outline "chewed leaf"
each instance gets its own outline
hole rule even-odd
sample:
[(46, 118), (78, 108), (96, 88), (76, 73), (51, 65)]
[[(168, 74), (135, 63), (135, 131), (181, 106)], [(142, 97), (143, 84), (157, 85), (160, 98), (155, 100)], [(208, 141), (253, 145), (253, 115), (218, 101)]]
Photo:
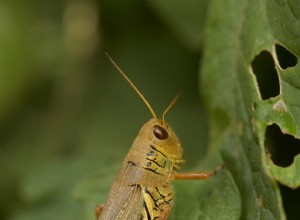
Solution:
[(275, 123), (280, 126), (280, 127), (283, 132), (283, 133), (287, 133), (299, 138), (300, 138), (300, 131), (299, 126), (295, 121), (293, 116), (289, 110), (288, 111), (288, 107), (285, 103), (281, 98), (282, 97), (276, 97), (276, 98), (258, 102), (255, 107), (257, 120), (262, 121), (267, 125), (271, 125), (271, 124)]
[[(237, 188), (241, 198), (241, 219), (285, 219), (281, 201), (280, 192), (275, 180), (294, 188), (300, 187), (299, 176), (299, 159), (298, 155), (289, 167), (283, 168), (276, 165), (270, 165), (265, 148), (265, 133), (268, 125), (277, 124), (283, 133), (290, 134), (296, 138), (300, 138), (300, 67), (299, 63), (300, 49), (299, 22), (299, 10), (294, 10), (291, 6), (293, 1), (260, 1), (250, 2), (245, 0), (236, 5), (236, 1), (228, 1), (224, 3), (217, 1), (210, 1), (206, 31), (206, 38), (202, 71), (202, 91), (205, 101), (210, 122), (211, 134), (211, 147), (220, 148), (222, 156)], [(222, 126), (222, 120), (216, 120), (215, 111), (224, 113), (220, 117), (229, 122), (227, 126)], [(285, 62), (285, 57), (293, 57), (293, 62)]]
[(271, 172), (274, 178), (281, 183), (292, 188), (297, 188), (300, 184), (300, 155), (299, 155), (295, 157), (294, 160), (293, 164), (288, 167), (282, 167), (275, 165), (270, 159), (269, 163)]

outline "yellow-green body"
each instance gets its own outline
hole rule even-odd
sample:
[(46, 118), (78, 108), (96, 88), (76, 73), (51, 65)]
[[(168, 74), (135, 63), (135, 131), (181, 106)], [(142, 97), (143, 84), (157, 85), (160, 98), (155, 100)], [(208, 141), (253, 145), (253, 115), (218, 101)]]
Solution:
[[(179, 169), (179, 164), (183, 162), (182, 157), (183, 152), (179, 140), (171, 128), (165, 123), (157, 119), (152, 119), (144, 124), (134, 142), (122, 165), (120, 170), (113, 184), (107, 200), (98, 220), (139, 220), (143, 219), (152, 220), (161, 220), (168, 219), (171, 209), (173, 201), (173, 189), (171, 183), (173, 176), (174, 168)], [(165, 130), (168, 136), (163, 139), (157, 138), (154, 126), (158, 126)]]

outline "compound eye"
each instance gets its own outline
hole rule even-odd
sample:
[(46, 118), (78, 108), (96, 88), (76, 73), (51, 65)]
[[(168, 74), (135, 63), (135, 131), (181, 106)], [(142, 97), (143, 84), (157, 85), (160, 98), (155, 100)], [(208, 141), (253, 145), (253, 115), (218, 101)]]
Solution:
[(162, 127), (158, 125), (154, 125), (153, 130), (153, 132), (154, 136), (160, 140), (164, 140), (168, 138), (168, 132)]

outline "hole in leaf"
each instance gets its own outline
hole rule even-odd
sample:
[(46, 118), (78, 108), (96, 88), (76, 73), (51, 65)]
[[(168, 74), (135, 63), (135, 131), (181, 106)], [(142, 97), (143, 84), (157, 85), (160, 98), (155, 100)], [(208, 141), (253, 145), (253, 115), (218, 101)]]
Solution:
[(295, 156), (300, 153), (300, 140), (297, 139), (290, 135), (282, 133), (278, 125), (274, 124), (267, 127), (265, 145), (271, 155), (271, 158), (273, 162), (277, 165), (284, 167), (286, 167), (292, 164)]
[(284, 208), (287, 219), (300, 219), (299, 216), (300, 216), (299, 212), (300, 196), (300, 188), (294, 190), (281, 184), (279, 184)]
[(284, 47), (278, 44), (275, 45), (276, 51), (276, 52), (279, 64), (282, 69), (285, 69), (289, 67), (295, 67), (298, 61), (296, 56)]
[(252, 62), (252, 69), (254, 74), (255, 74), (258, 84), (262, 99), (266, 99), (277, 96), (280, 92), (279, 85), (279, 81), (277, 73), (275, 68), (275, 64), (273, 58), (270, 53), (266, 51), (262, 51), (259, 55), (258, 54)]

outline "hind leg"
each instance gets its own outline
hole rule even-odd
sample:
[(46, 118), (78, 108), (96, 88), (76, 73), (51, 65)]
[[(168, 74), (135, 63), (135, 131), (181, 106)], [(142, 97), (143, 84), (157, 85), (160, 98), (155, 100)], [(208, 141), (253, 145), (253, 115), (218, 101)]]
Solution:
[(165, 204), (161, 207), (161, 211), (160, 215), (159, 220), (168, 220), (169, 216), (171, 212), (171, 208), (172, 208), (170, 204)]

